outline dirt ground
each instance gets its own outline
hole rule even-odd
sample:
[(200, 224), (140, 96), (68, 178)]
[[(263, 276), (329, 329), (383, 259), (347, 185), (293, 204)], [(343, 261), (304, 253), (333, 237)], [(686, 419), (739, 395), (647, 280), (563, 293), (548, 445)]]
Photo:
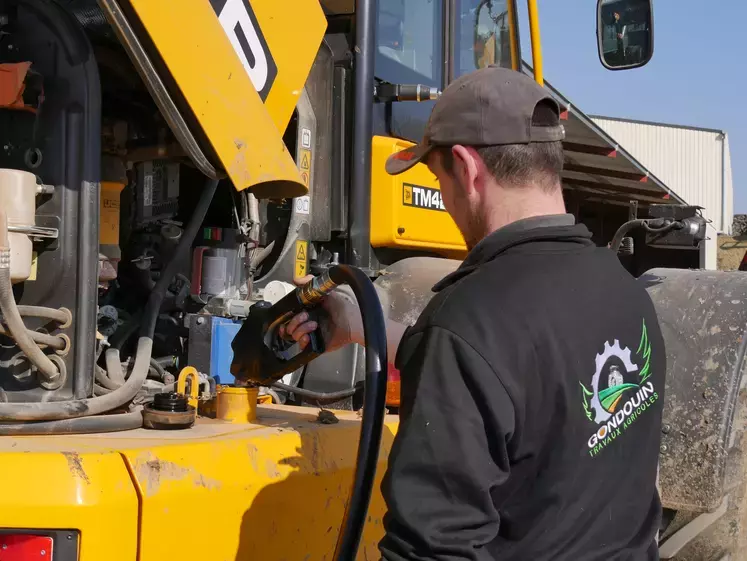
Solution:
[(732, 237), (730, 236), (718, 235), (718, 252), (717, 261), (719, 270), (737, 270), (747, 248), (747, 235)]

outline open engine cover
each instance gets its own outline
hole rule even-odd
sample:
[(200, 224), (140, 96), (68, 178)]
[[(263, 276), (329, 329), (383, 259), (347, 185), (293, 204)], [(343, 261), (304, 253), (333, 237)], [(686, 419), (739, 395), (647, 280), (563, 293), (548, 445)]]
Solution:
[(668, 508), (695, 511), (712, 510), (719, 505), (726, 490), (726, 468), (730, 453), (737, 447), (745, 426), (745, 412), (742, 406), (744, 359), (747, 342), (747, 273), (670, 269), (653, 269), (638, 279), (644, 283), (655, 304), (666, 346), (667, 368), (660, 463), (660, 486), (663, 505)]

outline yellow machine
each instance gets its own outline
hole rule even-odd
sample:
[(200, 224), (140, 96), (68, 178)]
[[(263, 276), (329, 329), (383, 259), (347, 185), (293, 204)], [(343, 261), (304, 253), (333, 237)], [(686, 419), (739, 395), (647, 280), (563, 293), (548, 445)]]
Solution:
[[(492, 63), (522, 71), (516, 0), (178, 0), (4, 0), (0, 5), (0, 464), (5, 483), (0, 499), (0, 557), (3, 561), (194, 560), (377, 560), (385, 506), (378, 489), (398, 423), (399, 373), (392, 367), (375, 373), (363, 366), (373, 347), (352, 346), (299, 363), (278, 361), (278, 370), (253, 372), (268, 384), (238, 385), (232, 373), (232, 342), (242, 326), (300, 293), (292, 280), (310, 274), (329, 281), (330, 270), (362, 271), (369, 296), (378, 293), (372, 330), (381, 329), (381, 314), (411, 322), (428, 299), (430, 285), (465, 255), (464, 240), (442, 206), (437, 181), (422, 164), (395, 178), (384, 173), (387, 156), (419, 138), (435, 98), (456, 76)], [(608, 69), (636, 68), (652, 58), (652, 14), (648, 0), (599, 0), (599, 56)], [(534, 77), (544, 84), (536, 1), (528, 0)], [(631, 42), (618, 43), (610, 12), (628, 13)], [(626, 185), (646, 205), (662, 195)], [(374, 478), (359, 479), (363, 458), (377, 467)], [(709, 507), (688, 509), (698, 519)]]

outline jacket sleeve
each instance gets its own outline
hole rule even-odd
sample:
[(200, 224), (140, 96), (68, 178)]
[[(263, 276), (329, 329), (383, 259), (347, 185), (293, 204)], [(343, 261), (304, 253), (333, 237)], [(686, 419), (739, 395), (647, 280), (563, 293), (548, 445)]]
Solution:
[[(385, 535), (379, 545), (384, 561), (493, 561), (484, 546), (497, 537), (500, 520), (491, 496), (506, 480), (509, 473), (508, 444), (514, 429), (514, 407), (495, 372), (476, 350), (455, 334), (444, 328), (430, 326), (425, 331), (407, 336), (398, 354), (402, 382), (403, 400), (413, 404), (405, 411), (390, 454), (388, 469), (381, 485), (388, 511), (384, 519)], [(412, 392), (406, 401), (405, 392)]]

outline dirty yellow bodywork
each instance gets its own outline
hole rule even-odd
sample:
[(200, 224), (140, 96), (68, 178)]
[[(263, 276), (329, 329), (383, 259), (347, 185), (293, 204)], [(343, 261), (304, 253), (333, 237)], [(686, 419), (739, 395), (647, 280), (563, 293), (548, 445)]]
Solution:
[(400, 175), (392, 176), (385, 172), (385, 162), (390, 155), (414, 145), (407, 141), (390, 137), (374, 136), (372, 143), (371, 220), (371, 246), (376, 247), (394, 247), (402, 249), (428, 250), (453, 258), (466, 256), (466, 244), (457, 226), (443, 206), (438, 181), (425, 164), (418, 164)]
[[(336, 412), (337, 424), (319, 424), (316, 409), (260, 404), (255, 424), (239, 424), (201, 418), (193, 428), (181, 431), (135, 431), (84, 436), (40, 436), (0, 439), (0, 472), (19, 474), (35, 485), (5, 485), (0, 500), (0, 528), (71, 529), (80, 531), (80, 561), (161, 561), (171, 559), (206, 561), (262, 560), (331, 560), (352, 479), (361, 421), (355, 412)], [(385, 509), (379, 488), (397, 425), (397, 417), (386, 417), (376, 481), (358, 559), (378, 559), (377, 543), (383, 534), (381, 520)]]
[(326, 29), (326, 20), (318, 0), (294, 1), (292, 9), (278, 10), (276, 0), (254, 0), (250, 3), (239, 0), (181, 0), (177, 3), (146, 0), (128, 0), (134, 28), (144, 30), (143, 45), (151, 44), (186, 102), (219, 161), (211, 163), (226, 172), (238, 190), (250, 189), (259, 197), (295, 197), (307, 194), (308, 189), (281, 138), (293, 112)]

